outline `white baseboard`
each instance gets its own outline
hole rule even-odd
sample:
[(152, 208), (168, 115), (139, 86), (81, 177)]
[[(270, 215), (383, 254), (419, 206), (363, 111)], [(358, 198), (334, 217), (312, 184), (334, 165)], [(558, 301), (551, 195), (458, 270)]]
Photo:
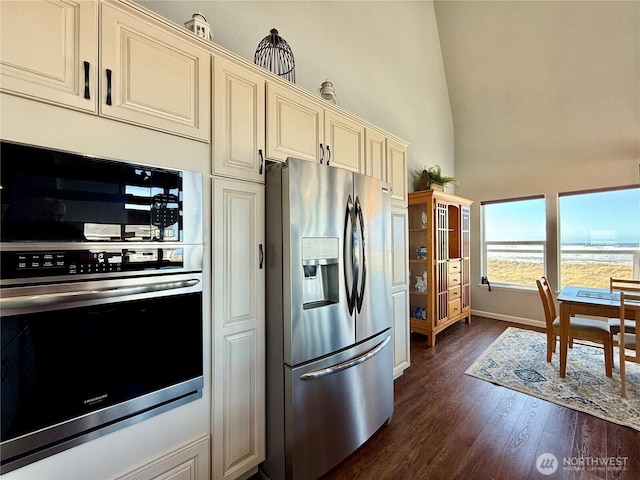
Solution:
[(543, 321), (520, 317), (518, 317), (490, 312), (480, 311), (472, 309), (471, 313), (473, 315), (490, 318), (503, 321), (526, 325), (536, 327), (542, 328), (546, 328), (545, 322)]

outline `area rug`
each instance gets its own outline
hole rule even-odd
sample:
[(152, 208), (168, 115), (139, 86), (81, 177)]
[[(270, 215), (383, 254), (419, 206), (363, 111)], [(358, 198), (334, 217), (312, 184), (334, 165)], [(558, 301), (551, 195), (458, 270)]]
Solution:
[(546, 362), (546, 334), (517, 328), (509, 327), (480, 356), (465, 373), (471, 376), (616, 423), (640, 430), (640, 365), (627, 362), (627, 399), (620, 397), (619, 352), (614, 348), (614, 363), (613, 378), (605, 377), (604, 356), (602, 348), (574, 343), (574, 347), (569, 350), (565, 379), (559, 377), (559, 345), (550, 362)]

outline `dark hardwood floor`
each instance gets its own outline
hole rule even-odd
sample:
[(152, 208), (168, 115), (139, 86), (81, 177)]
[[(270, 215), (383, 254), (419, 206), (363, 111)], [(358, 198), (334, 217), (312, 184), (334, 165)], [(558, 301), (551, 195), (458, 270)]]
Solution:
[[(414, 333), (411, 340), (411, 366), (395, 382), (395, 410), (391, 423), (383, 427), (363, 446), (325, 476), (321, 480), (490, 479), (640, 479), (640, 432), (621, 426), (468, 376), (463, 373), (481, 353), (511, 324), (474, 316), (471, 324), (457, 323), (438, 335), (435, 347), (427, 347), (425, 337)], [(553, 475), (541, 475), (536, 466), (536, 460), (542, 453), (552, 453), (561, 465)], [(620, 468), (596, 466), (593, 462), (617, 462)], [(572, 469), (563, 467), (564, 458), (576, 466)]]
[[(412, 333), (411, 346), (411, 366), (395, 382), (395, 410), (391, 423), (378, 431), (366, 444), (326, 475), (321, 480), (488, 479), (640, 479), (640, 432), (618, 425), (465, 375), (465, 371), (482, 352), (511, 324), (474, 316), (471, 324), (457, 323), (438, 335), (435, 348), (426, 347), (426, 337)], [(543, 453), (552, 453), (562, 464), (553, 475), (546, 476), (537, 471), (536, 460)], [(576, 464), (582, 458), (587, 462), (607, 461), (626, 462), (624, 469), (578, 466), (574, 469), (565, 469), (562, 465), (565, 459)]]

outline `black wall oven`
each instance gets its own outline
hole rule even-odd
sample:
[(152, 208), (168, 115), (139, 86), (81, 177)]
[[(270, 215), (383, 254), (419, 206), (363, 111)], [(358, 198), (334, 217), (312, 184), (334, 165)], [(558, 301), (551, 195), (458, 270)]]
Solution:
[(201, 397), (203, 385), (202, 242), (202, 177), (199, 173), (126, 163), (2, 142), (0, 188), (2, 215), (0, 252), (1, 388), (1, 474)]

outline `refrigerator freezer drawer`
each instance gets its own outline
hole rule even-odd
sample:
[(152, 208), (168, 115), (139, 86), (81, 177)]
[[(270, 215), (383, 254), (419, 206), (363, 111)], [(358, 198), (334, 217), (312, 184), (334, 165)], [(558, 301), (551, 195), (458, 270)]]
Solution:
[(391, 341), (391, 329), (350, 349), (304, 366), (288, 370), (285, 381), (286, 389), (290, 389), (286, 397), (285, 418), (287, 437), (286, 478), (298, 480), (315, 479), (328, 471), (358, 448), (390, 418), (393, 412), (393, 345)]

